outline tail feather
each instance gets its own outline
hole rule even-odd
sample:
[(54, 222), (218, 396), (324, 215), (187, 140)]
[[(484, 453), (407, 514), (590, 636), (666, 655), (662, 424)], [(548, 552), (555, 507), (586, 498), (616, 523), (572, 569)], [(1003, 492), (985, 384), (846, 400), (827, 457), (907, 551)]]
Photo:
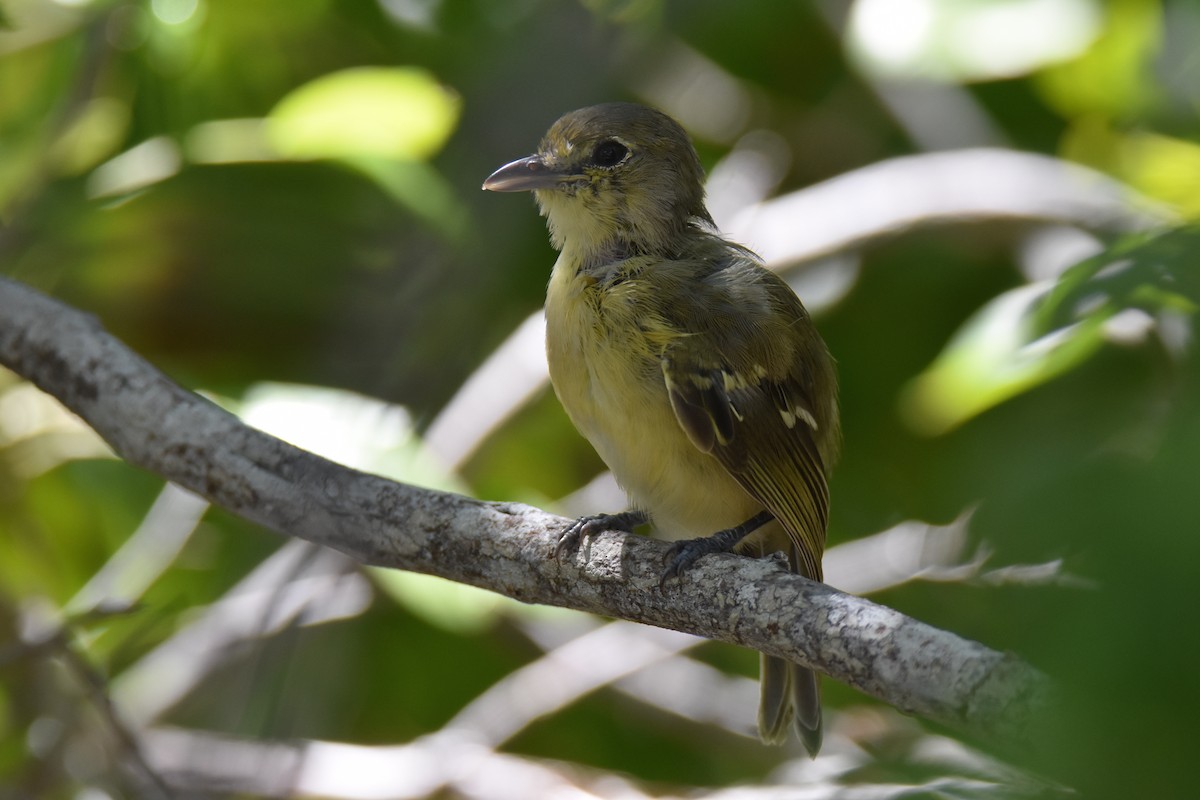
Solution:
[(758, 720), (759, 736), (766, 744), (783, 744), (788, 740), (790, 723), (793, 723), (799, 737), (809, 755), (814, 758), (820, 750), (822, 739), (822, 726), (818, 676), (811, 670), (773, 656), (762, 655), (760, 661), (760, 703)]
[[(781, 745), (788, 741), (790, 728), (794, 727), (807, 753), (812, 757), (816, 756), (822, 744), (822, 720), (820, 688), (817, 674), (810, 669), (777, 657), (760, 654), (760, 700), (758, 716), (758, 730), (760, 739), (766, 744)], [(778, 521), (772, 521), (761, 528), (754, 543), (763, 552), (768, 553), (777, 550), (787, 550), (790, 570), (815, 580), (821, 580), (820, 559), (816, 559), (816, 574), (808, 574), (796, 545), (788, 539), (786, 532)]]
[(758, 720), (759, 737), (766, 744), (784, 744), (788, 737), (788, 726), (792, 713), (792, 699), (790, 689), (790, 673), (788, 662), (779, 658), (763, 654), (760, 658), (760, 702)]
[(789, 664), (792, 701), (795, 711), (795, 725), (797, 733), (810, 757), (815, 757), (821, 748), (823, 732), (819, 680), (817, 674), (812, 670), (793, 664)]

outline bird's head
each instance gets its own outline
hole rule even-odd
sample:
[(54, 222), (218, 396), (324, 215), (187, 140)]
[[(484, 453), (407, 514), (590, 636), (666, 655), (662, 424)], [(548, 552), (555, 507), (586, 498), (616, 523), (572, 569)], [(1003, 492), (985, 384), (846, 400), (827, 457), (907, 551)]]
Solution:
[(585, 108), (565, 114), (546, 133), (536, 154), (506, 164), (486, 179), (483, 189), (504, 192), (532, 190), (548, 223), (552, 241), (557, 249), (569, 248), (580, 261), (608, 261), (639, 254), (667, 255), (677, 249), (679, 238), (692, 226), (713, 223), (704, 205), (703, 170), (695, 150), (683, 128), (666, 114), (631, 103), (610, 103)]

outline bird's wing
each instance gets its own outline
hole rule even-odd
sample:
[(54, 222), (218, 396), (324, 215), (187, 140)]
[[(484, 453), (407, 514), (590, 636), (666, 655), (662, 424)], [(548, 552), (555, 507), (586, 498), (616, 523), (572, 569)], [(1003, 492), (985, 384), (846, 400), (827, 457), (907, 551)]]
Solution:
[[(723, 337), (721, 350), (703, 332), (677, 339), (663, 354), (661, 365), (672, 408), (681, 427), (697, 448), (714, 456), (740, 485), (779, 520), (796, 546), (800, 570), (806, 576), (820, 581), (829, 499), (825, 465), (817, 443), (821, 436), (836, 436), (836, 431), (820, 431), (819, 412), (812, 396), (809, 369), (797, 356), (779, 358), (778, 347), (749, 336)], [(804, 314), (797, 300), (794, 307)]]

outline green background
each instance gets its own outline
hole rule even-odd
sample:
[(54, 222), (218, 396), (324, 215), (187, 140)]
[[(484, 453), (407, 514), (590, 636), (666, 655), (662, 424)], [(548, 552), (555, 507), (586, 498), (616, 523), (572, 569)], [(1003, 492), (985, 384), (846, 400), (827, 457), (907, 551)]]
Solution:
[[(427, 432), (458, 429), (441, 415), (473, 374), (539, 306), (554, 254), (527, 197), (484, 194), (478, 186), (493, 169), (530, 151), (563, 111), (617, 98), (659, 105), (690, 129), (730, 224), (738, 208), (867, 168), (956, 151), (984, 168), (965, 188), (997, 199), (996, 150), (1041, 154), (1108, 176), (1121, 187), (1106, 219), (1026, 191), (1014, 203), (1037, 211), (980, 211), (964, 190), (925, 182), (947, 210), (901, 229), (870, 231), (871, 214), (907, 211), (888, 177), (773, 225), (777, 240), (866, 224), (868, 237), (824, 257), (779, 263), (811, 308), (840, 366), (845, 456), (832, 481), (836, 573), (875, 600), (1022, 658), (1053, 675), (1064, 703), (1039, 724), (1039, 740), (1017, 747), (962, 740), (826, 680), (827, 748), (814, 763), (794, 747), (765, 748), (751, 734), (755, 654), (712, 644), (541, 714), (555, 682), (518, 677), (579, 672), (546, 659), (547, 651), (595, 628), (584, 616), (524, 606), (430, 579), (363, 571), (207, 509), (114, 459), (85, 429), (11, 373), (0, 372), (0, 789), (5, 797), (290, 796), (289, 764), (263, 758), (256, 745), (411, 746), (396, 753), (404, 796), (503, 796), (497, 783), (474, 784), (466, 744), (421, 757), (418, 748), (474, 700), (474, 715), (450, 731), (511, 727), (489, 743), (520, 765), (602, 796), (706, 795), (736, 785), (806, 797), (1195, 797), (1196, 565), (1200, 563), (1200, 420), (1194, 322), (1200, 295), (1200, 9), (1185, 0), (857, 0), (857, 2), (551, 2), (550, 0), (8, 0), (0, 3), (0, 270), (97, 316), (108, 329), (183, 385), (209, 394), (252, 422), (352, 465), (489, 499), (520, 499), (571, 514), (599, 509), (572, 493), (603, 471), (545, 387), (505, 360), (495, 386), (526, 386), (533, 392), (481, 440), (451, 455)], [(423, 789), (402, 752), (446, 774)], [(360, 796), (334, 790), (363, 778), (351, 761), (321, 796)], [(249, 763), (211, 755), (195, 742), (226, 742)]]

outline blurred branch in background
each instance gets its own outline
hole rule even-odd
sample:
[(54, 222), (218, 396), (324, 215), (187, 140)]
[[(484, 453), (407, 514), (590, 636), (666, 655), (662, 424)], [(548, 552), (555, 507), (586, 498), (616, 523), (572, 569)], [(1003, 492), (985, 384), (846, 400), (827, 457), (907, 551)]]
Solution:
[[(322, 741), (268, 743), (179, 729), (157, 729), (147, 732), (148, 747), (153, 758), (173, 784), (190, 791), (239, 791), (270, 798), (317, 797), (338, 800), (407, 800), (445, 793), (472, 800), (522, 800), (559, 797), (648, 799), (663, 796), (637, 786), (623, 776), (554, 761), (531, 759), (495, 752), (466, 735), (440, 732), (405, 745), (373, 747)], [(785, 769), (778, 780), (705, 793), (712, 800), (764, 800), (781, 797), (816, 798), (835, 796), (841, 800), (902, 800), (920, 793), (971, 800), (1056, 796), (1045, 783), (1029, 780), (1000, 765), (960, 752), (956, 742), (934, 739), (927, 752), (916, 756), (931, 769), (962, 773), (962, 777), (938, 777), (915, 783), (847, 785), (842, 780), (864, 764), (865, 757), (841, 756), (824, 771)]]
[(1153, 228), (1172, 221), (1172, 212), (1098, 172), (1047, 156), (996, 149), (974, 149), (907, 156), (875, 164), (748, 208), (730, 222), (728, 233), (752, 245), (770, 264), (784, 265), (870, 245), (900, 232), (926, 226), (1004, 220), (1070, 224), (1093, 232), (1111, 235)]
[(316, 548), (305, 542), (292, 539), (228, 591), (222, 599), (197, 613), (192, 620), (169, 638), (131, 664), (112, 685), (112, 695), (128, 720), (139, 727), (149, 726), (196, 690), (210, 675), (229, 662), (243, 656), (256, 641), (278, 635), (283, 630), (357, 616), (364, 611), (372, 597), (365, 578), (340, 554)]

